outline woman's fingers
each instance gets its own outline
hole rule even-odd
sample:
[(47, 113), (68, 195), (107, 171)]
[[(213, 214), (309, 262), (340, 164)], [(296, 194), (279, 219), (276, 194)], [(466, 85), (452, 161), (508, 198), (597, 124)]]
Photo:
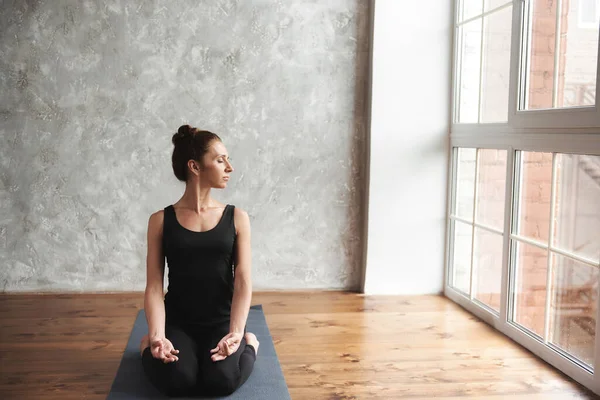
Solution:
[(179, 353), (179, 350), (174, 349), (174, 347), (169, 343), (168, 345), (163, 348), (163, 357), (166, 361), (170, 362), (177, 361), (178, 359), (179, 358), (175, 355)]
[(164, 353), (163, 356), (163, 362), (167, 363), (170, 362), (174, 362), (178, 360), (178, 357), (172, 354), (168, 353)]
[(217, 347), (211, 350), (212, 355), (211, 358), (214, 362), (223, 360), (229, 356), (233, 353), (232, 349), (230, 349), (231, 344), (227, 343), (223, 343), (221, 346), (221, 342)]
[(227, 356), (231, 355), (231, 347), (230, 349), (231, 344), (227, 341), (226, 341), (223, 347), (222, 355)]
[(176, 354), (180, 353), (179, 352), (178, 350), (172, 349), (168, 354), (168, 356), (171, 360), (176, 361), (178, 360), (178, 356)]
[(220, 340), (216, 347), (210, 350), (211, 356), (212, 361), (219, 361), (224, 359), (233, 354), (239, 345), (239, 340), (238, 340), (230, 334)]
[(174, 349), (172, 345), (169, 341), (162, 339), (153, 341), (155, 342), (152, 345), (152, 353), (154, 357), (160, 360), (164, 363), (166, 363), (178, 361), (178, 356), (175, 355), (179, 353), (179, 350)]
[(211, 353), (223, 353), (225, 349), (228, 346), (225, 346), (223, 341), (220, 341), (215, 348), (211, 349)]
[(211, 354), (211, 359), (214, 361), (218, 361), (222, 360), (226, 358), (225, 349), (226, 346), (223, 346), (220, 342), (216, 347), (210, 350)]

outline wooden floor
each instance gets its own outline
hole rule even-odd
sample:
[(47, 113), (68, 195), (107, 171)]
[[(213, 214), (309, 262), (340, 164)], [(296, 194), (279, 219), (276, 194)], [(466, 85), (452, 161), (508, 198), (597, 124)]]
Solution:
[[(428, 399), (432, 398), (457, 399), (591, 399), (595, 396), (445, 298), (436, 296), (401, 297), (381, 296), (373, 297), (341, 292), (265, 292), (254, 294), (252, 304), (262, 304), (292, 399)], [(138, 311), (143, 306), (143, 293), (128, 294), (0, 295), (0, 399), (106, 399)]]

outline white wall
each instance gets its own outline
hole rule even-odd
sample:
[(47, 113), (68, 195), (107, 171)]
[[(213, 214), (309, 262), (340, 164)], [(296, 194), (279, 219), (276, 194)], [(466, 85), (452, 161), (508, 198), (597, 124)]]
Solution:
[(366, 267), (363, 290), (367, 294), (417, 294), (440, 293), (443, 288), (445, 241), (451, 74), (452, 22), (453, 1), (449, 0), (438, 0), (431, 2), (375, 0), (373, 46), (368, 224)]

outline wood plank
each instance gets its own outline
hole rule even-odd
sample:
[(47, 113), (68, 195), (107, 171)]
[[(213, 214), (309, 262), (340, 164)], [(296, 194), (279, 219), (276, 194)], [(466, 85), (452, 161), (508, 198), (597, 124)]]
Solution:
[[(592, 399), (596, 396), (447, 299), (440, 296), (366, 296), (354, 293), (334, 291), (300, 291), (296, 292), (254, 292), (252, 304), (262, 304), (292, 399), (362, 399), (366, 398), (459, 399), (472, 398), (493, 400), (508, 399)], [(0, 331), (0, 399), (43, 399), (105, 399), (114, 378), (138, 310), (143, 307), (143, 293), (80, 294), (0, 294), (0, 316), (3, 322)]]

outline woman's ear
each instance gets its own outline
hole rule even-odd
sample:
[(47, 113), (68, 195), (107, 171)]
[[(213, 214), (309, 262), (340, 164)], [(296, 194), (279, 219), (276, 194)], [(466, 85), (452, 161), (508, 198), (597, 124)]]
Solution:
[(193, 172), (200, 172), (199, 167), (199, 165), (193, 160), (189, 160), (188, 163), (188, 168)]

